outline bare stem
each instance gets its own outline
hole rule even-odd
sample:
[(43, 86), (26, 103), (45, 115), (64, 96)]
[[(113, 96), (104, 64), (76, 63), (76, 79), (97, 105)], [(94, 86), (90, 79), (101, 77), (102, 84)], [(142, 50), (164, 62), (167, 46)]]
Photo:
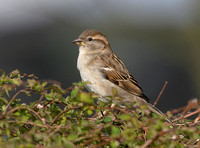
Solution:
[(14, 99), (16, 98), (16, 96), (20, 94), (20, 93), (26, 91), (24, 89), (20, 90), (12, 97), (12, 98), (7, 105), (3, 113), (4, 116), (6, 113), (6, 112)]
[(178, 120), (187, 118), (195, 114), (200, 113), (200, 108), (197, 109), (197, 110), (182, 117), (180, 117), (174, 120), (174, 121), (178, 121)]
[(10, 111), (5, 114), (10, 114), (16, 111), (17, 110), (22, 109), (27, 110), (33, 113), (40, 119), (43, 124), (45, 124), (45, 122), (44, 122), (39, 114), (33, 110), (27, 107), (17, 107), (10, 110)]
[(164, 90), (165, 89), (168, 82), (166, 80), (165, 83), (157, 98), (153, 105), (153, 106), (157, 106), (156, 105), (162, 94)]
[(79, 109), (81, 107), (72, 107), (70, 108), (65, 110), (60, 113), (54, 118), (50, 124), (50, 126), (54, 124), (54, 123), (60, 116), (66, 112), (70, 111), (68, 110)]

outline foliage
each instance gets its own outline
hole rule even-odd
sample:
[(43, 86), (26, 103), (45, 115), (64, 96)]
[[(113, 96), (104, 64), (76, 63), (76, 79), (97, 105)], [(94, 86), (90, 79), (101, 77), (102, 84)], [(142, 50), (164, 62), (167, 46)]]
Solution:
[[(18, 70), (16, 70), (11, 73), (6, 75), (3, 71), (0, 77), (0, 143), (1, 147), (21, 147), (19, 148), (28, 147), (94, 147), (157, 147), (185, 147), (187, 146), (198, 147), (200, 144), (199, 140), (200, 136), (200, 125), (196, 117), (195, 122), (187, 119), (182, 116), (177, 116), (173, 124), (167, 123), (164, 121), (166, 120), (154, 115), (153, 118), (145, 106), (129, 105), (128, 103), (125, 108), (111, 106), (112, 102), (96, 102), (98, 95), (91, 92), (85, 92), (83, 89), (85, 84), (81, 82), (79, 83), (74, 83), (72, 87), (64, 89), (57, 83), (45, 82), (40, 81), (34, 75), (20, 74)], [(29, 98), (35, 98), (36, 101), (29, 103), (25, 103), (20, 100), (26, 99), (26, 102), (30, 102)], [(117, 93), (115, 93), (114, 97), (117, 97)], [(199, 105), (198, 107), (198, 114), (199, 112)]]

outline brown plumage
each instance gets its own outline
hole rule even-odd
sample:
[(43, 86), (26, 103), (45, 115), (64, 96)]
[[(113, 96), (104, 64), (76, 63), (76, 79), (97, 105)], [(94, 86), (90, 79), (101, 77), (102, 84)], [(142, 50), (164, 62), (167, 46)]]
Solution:
[[(92, 91), (97, 93), (102, 97), (99, 99), (105, 100), (109, 99), (113, 94), (112, 88), (115, 88), (119, 96), (124, 99), (120, 100), (113, 100), (120, 104), (123, 104), (123, 102), (136, 102), (141, 105), (146, 104), (151, 111), (161, 116), (165, 116), (161, 111), (149, 103), (149, 99), (145, 96), (142, 89), (132, 75), (128, 71), (126, 67), (122, 61), (116, 55), (112, 50), (108, 41), (105, 35), (100, 32), (96, 30), (86, 30), (80, 35), (78, 39), (73, 42), (81, 47), (79, 49), (79, 54), (77, 66), (80, 72), (81, 77), (83, 81), (88, 81), (91, 83), (86, 86)], [(166, 120), (171, 123), (171, 120), (167, 118)]]
[[(123, 63), (120, 59), (120, 58), (115, 55), (116, 54), (111, 54), (112, 58), (106, 58), (109, 56), (102, 56), (102, 62), (103, 60), (105, 65), (106, 65), (103, 70), (106, 75), (106, 78), (113, 83), (123, 89), (129, 92), (134, 95), (135, 95), (144, 99), (148, 102), (149, 102), (149, 100), (144, 94), (142, 89), (132, 75), (130, 75), (130, 74)], [(112, 62), (110, 61), (109, 60), (109, 59), (113, 59)]]

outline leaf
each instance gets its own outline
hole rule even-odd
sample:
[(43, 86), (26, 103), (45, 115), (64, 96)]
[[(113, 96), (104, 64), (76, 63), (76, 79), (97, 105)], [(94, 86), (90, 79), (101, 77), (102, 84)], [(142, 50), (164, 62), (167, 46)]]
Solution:
[(120, 129), (118, 127), (114, 126), (112, 126), (111, 129), (111, 133), (113, 137), (115, 137), (119, 135), (120, 133)]
[(72, 83), (74, 86), (77, 86), (78, 84), (79, 83), (76, 82)]
[(80, 94), (80, 101), (86, 103), (93, 104), (94, 103), (94, 99), (90, 97), (91, 96), (87, 93), (83, 92)]
[(71, 91), (71, 98), (75, 98), (78, 93), (78, 91), (79, 91), (77, 87)]
[(33, 79), (29, 79), (27, 80), (28, 84), (29, 87), (33, 87), (35, 85), (36, 81)]
[(11, 78), (19, 74), (19, 70), (17, 69), (13, 71), (12, 71), (10, 75)]
[(5, 111), (6, 107), (6, 105), (2, 105), (1, 109), (2, 107), (2, 111)]
[(131, 116), (127, 114), (122, 114), (124, 115), (119, 115), (119, 118), (122, 120), (126, 121), (131, 119)]
[(13, 78), (15, 79), (12, 79), (11, 83), (16, 84), (14, 85), (20, 86), (22, 83), (22, 81), (17, 78)]
[(42, 87), (45, 87), (48, 83), (47, 82), (43, 82), (42, 85)]
[(112, 122), (112, 118), (107, 116), (106, 118), (105, 116), (104, 122)]
[(117, 96), (117, 92), (116, 88), (112, 87), (113, 96), (116, 97)]
[(27, 96), (31, 96), (30, 91), (24, 91)]
[(71, 141), (72, 141), (78, 138), (78, 135), (76, 134), (72, 134), (68, 136), (67, 139)]
[(5, 103), (7, 104), (8, 102), (6, 98), (2, 97), (0, 97), (0, 101), (1, 100)]
[(8, 88), (7, 90), (6, 88), (5, 91), (8, 97), (10, 97), (9, 92)]
[(132, 122), (135, 127), (138, 127), (138, 119), (134, 118), (132, 118)]
[(22, 122), (27, 122), (25, 121), (29, 120), (29, 117), (27, 116), (22, 116), (20, 117)]
[(93, 111), (89, 109), (90, 110), (87, 110), (88, 115), (92, 115)]
[(116, 141), (111, 141), (110, 144), (112, 148), (116, 148), (119, 147), (120, 143), (119, 142), (115, 140)]
[(90, 82), (79, 82), (79, 86), (84, 86)]
[(52, 95), (50, 94), (46, 94), (44, 95), (47, 100), (51, 101), (52, 99)]

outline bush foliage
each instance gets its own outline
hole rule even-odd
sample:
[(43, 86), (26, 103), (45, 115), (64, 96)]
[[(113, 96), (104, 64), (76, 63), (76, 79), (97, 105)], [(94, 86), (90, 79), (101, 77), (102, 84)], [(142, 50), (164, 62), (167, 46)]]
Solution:
[[(122, 108), (117, 106), (111, 106), (112, 101), (104, 103), (102, 102), (97, 102), (98, 95), (91, 92), (84, 92), (84, 83), (75, 83), (70, 88), (64, 89), (59, 84), (52, 81), (41, 81), (33, 75), (21, 74), (16, 70), (8, 74), (2, 73), (0, 77), (0, 146), (12, 148), (13, 147), (31, 147), (66, 147), (70, 148), (77, 147), (136, 147), (143, 147), (200, 147), (200, 129), (199, 116), (192, 120), (187, 119), (186, 116), (199, 114), (199, 103), (192, 114), (184, 109), (184, 114), (180, 113), (176, 115), (170, 113), (175, 122), (171, 124), (166, 122), (164, 119), (150, 113), (148, 109), (144, 106), (140, 106), (127, 104), (126, 107)], [(113, 99), (117, 99), (117, 92), (113, 91)], [(33, 98), (38, 101), (31, 102), (32, 97)]]

